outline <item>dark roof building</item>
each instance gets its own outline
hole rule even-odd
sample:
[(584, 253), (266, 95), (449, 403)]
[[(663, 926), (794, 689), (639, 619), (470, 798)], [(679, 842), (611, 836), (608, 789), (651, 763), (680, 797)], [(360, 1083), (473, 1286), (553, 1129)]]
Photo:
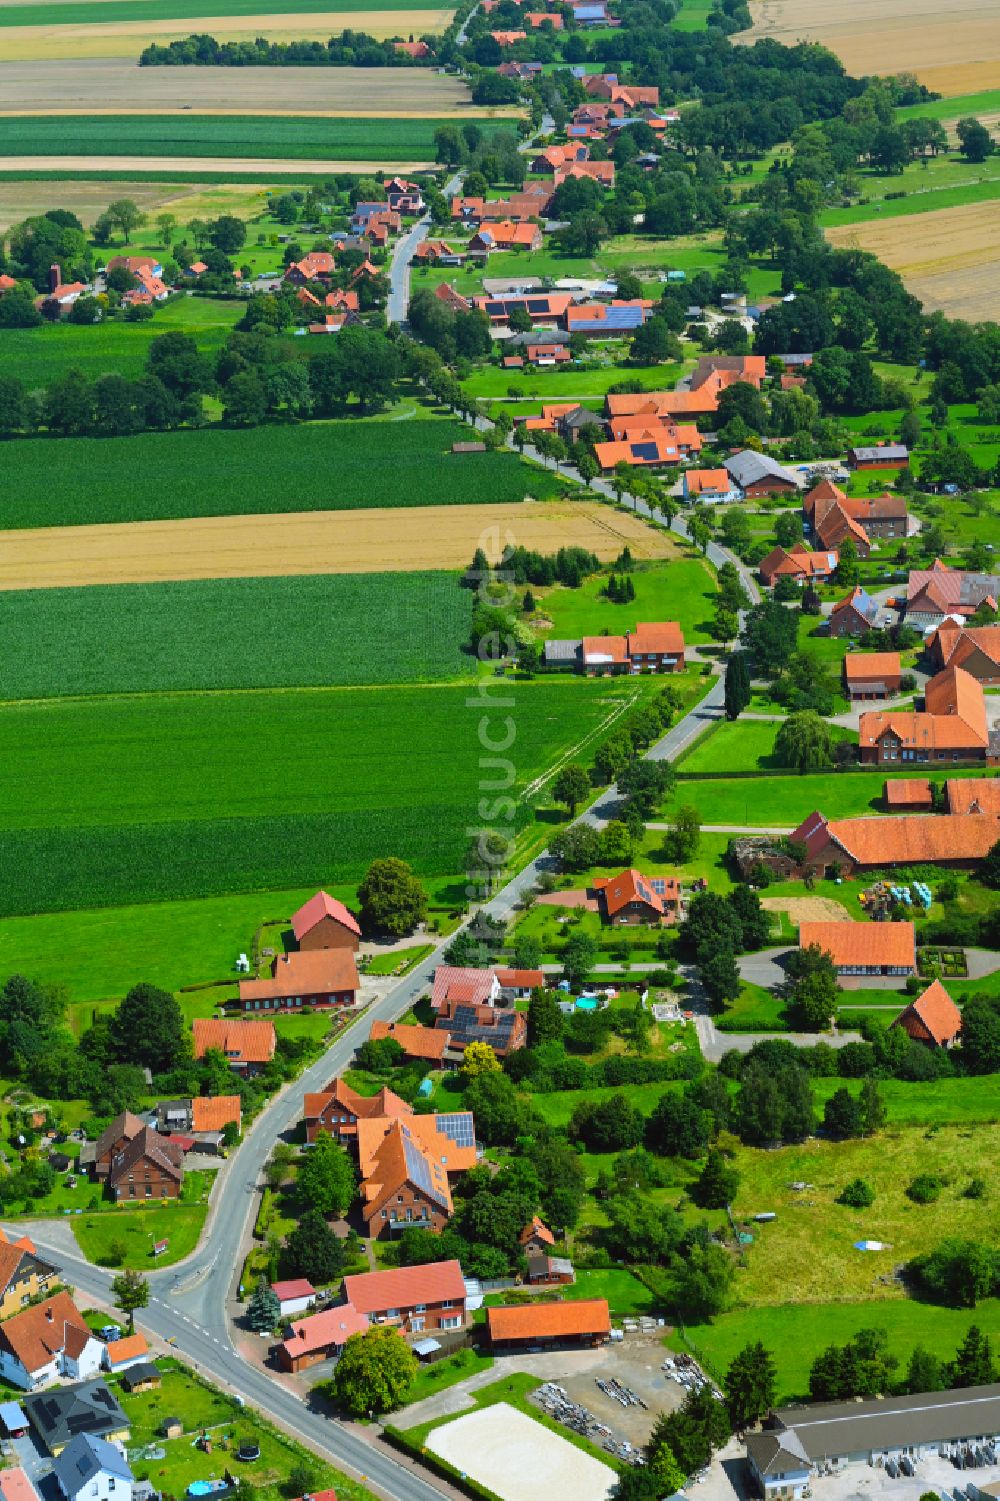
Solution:
[(97, 1437), (127, 1436), (130, 1428), (129, 1419), (104, 1380), (94, 1380), (76, 1385), (56, 1388), (37, 1395), (25, 1397), (21, 1404), (30, 1422), (47, 1450), (55, 1455), (77, 1435), (87, 1433)]

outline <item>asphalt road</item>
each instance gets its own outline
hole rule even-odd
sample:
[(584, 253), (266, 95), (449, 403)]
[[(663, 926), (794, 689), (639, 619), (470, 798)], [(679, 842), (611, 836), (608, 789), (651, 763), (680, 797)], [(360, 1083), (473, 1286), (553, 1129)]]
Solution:
[[(410, 291), (410, 274), (413, 258), (420, 245), (426, 237), (431, 226), (430, 215), (425, 215), (406, 234), (399, 239), (394, 247), (389, 269), (389, 288), (386, 311), (387, 323), (402, 323), (406, 321)], [(445, 197), (450, 197), (460, 190), (462, 176), (459, 172), (450, 178), (443, 188)]]

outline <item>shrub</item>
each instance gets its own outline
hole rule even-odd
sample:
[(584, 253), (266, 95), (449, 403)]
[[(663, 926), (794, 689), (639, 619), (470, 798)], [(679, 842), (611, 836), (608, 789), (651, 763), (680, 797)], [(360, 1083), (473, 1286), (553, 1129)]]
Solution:
[(944, 1185), (940, 1177), (932, 1173), (922, 1173), (915, 1177), (906, 1190), (907, 1197), (913, 1202), (919, 1204), (927, 1204), (936, 1201), (941, 1195)]
[(867, 1208), (874, 1202), (876, 1195), (871, 1185), (864, 1179), (857, 1177), (849, 1182), (842, 1191), (837, 1202), (843, 1205), (856, 1208)]

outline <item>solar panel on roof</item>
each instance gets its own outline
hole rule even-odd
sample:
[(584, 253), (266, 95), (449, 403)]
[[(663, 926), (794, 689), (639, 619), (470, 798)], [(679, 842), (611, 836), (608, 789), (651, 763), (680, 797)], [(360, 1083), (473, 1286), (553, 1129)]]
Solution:
[(407, 1174), (412, 1182), (430, 1197), (443, 1206), (447, 1207), (447, 1198), (440, 1188), (434, 1183), (427, 1160), (408, 1136), (404, 1140), (404, 1152)]
[(658, 878), (654, 878), (651, 882), (652, 888), (657, 894), (662, 896), (665, 892), (666, 886), (665, 880)]
[(655, 460), (658, 456), (658, 448), (656, 442), (642, 442), (630, 444), (630, 450), (634, 458), (650, 460)]
[(467, 1112), (459, 1114), (440, 1114), (436, 1116), (436, 1129), (439, 1134), (444, 1134), (457, 1145), (471, 1147), (475, 1146), (475, 1140), (471, 1115)]

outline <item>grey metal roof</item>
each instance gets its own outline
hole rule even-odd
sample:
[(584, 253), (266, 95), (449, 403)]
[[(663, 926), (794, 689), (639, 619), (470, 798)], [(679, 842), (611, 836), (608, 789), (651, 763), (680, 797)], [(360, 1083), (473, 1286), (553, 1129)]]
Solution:
[(908, 460), (910, 451), (903, 445), (897, 444), (885, 444), (873, 446), (852, 447), (849, 451), (857, 461), (869, 461), (881, 458)]
[(861, 1403), (849, 1402), (783, 1409), (776, 1413), (782, 1446), (789, 1446), (792, 1431), (811, 1460), (915, 1444), (961, 1441), (982, 1435), (1000, 1434), (1000, 1383), (986, 1386), (873, 1400)]
[(725, 461), (725, 468), (732, 478), (742, 487), (765, 478), (779, 478), (798, 487), (800, 483), (799, 476), (764, 454), (748, 449), (738, 453)]
[(582, 649), (582, 639), (574, 640), (549, 640), (544, 643), (543, 660), (547, 663), (564, 663), (575, 664), (579, 659)]

